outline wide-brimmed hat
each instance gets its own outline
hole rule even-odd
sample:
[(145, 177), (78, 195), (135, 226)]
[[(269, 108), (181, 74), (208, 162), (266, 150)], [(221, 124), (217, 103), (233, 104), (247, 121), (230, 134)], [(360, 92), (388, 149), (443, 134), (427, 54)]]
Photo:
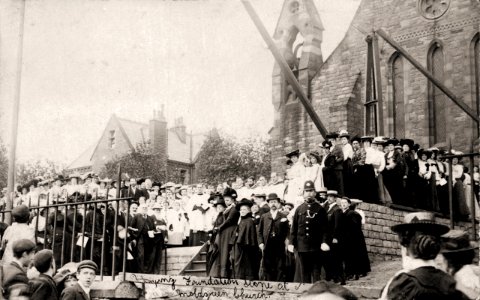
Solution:
[(330, 149), (332, 147), (332, 143), (330, 141), (326, 140), (324, 141), (323, 141), (321, 145), (322, 145), (323, 148)]
[(357, 141), (359, 143), (361, 143), (361, 136), (360, 138), (357, 134), (356, 136), (352, 137), (351, 142), (354, 143), (352, 142)]
[(420, 149), (417, 151), (417, 155), (420, 160), (423, 154), (424, 156), (424, 154), (428, 157), (426, 158), (430, 158), (432, 154), (432, 152), (427, 149)]
[(271, 200), (275, 200), (279, 201), (281, 200), (276, 193), (270, 193), (267, 198), (266, 201), (269, 202)]
[(461, 230), (450, 230), (449, 232), (441, 236), (442, 244), (440, 253), (454, 253), (466, 251), (473, 250), (478, 248), (478, 244), (475, 242), (470, 240), (468, 232)]
[(386, 139), (385, 141), (384, 137), (375, 137), (372, 142), (372, 144), (383, 145), (386, 143)]
[(320, 155), (317, 151), (313, 151), (309, 153), (309, 155), (315, 157), (318, 162), (320, 161)]
[(394, 144), (392, 145), (396, 146), (399, 142), (398, 139), (394, 138), (390, 138), (386, 141), (386, 145)]
[(230, 197), (234, 199), (238, 198), (237, 197), (237, 192), (233, 189), (228, 187), (224, 190), (223, 195), (223, 197)]
[(408, 145), (411, 150), (413, 150), (414, 142), (414, 140), (406, 138), (404, 139), (400, 139), (400, 142), (399, 142), (402, 147), (404, 146), (402, 145)]
[(216, 207), (217, 205), (221, 205), (225, 207), (226, 207), (226, 204), (223, 198), (222, 198), (218, 199), (218, 200), (214, 202), (213, 206)]
[(294, 207), (295, 207), (293, 203), (287, 202), (283, 204), (285, 205), (283, 206), (287, 206), (291, 207), (292, 210)]
[(374, 137), (372, 136), (363, 136), (360, 138), (362, 142), (367, 141), (369, 141), (371, 143), (373, 141)]
[(252, 207), (253, 205), (253, 201), (249, 200), (245, 198), (241, 199), (236, 205), (236, 209), (239, 210), (240, 210), (241, 206), (245, 206)]
[(300, 151), (298, 149), (296, 150), (295, 150), (286, 154), (285, 156), (288, 158), (290, 158), (294, 156), (298, 156), (297, 157), (300, 155)]
[(340, 138), (345, 137), (348, 139), (350, 138), (350, 135), (347, 130), (342, 130), (339, 132), (339, 136)]
[(435, 223), (435, 217), (434, 213), (428, 212), (416, 212), (404, 215), (404, 223), (398, 224), (391, 227), (392, 232), (400, 233), (407, 230), (420, 231), (429, 234), (436, 235), (440, 236), (446, 233), (450, 230), (448, 226), (441, 224)]

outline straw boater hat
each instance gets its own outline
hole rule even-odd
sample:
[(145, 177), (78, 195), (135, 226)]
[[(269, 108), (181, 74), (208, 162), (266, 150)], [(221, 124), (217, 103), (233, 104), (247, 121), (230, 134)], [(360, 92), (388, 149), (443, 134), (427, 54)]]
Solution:
[(328, 190), (327, 192), (327, 196), (328, 195), (338, 196), (338, 192), (334, 190)]
[(449, 232), (441, 236), (442, 242), (442, 247), (440, 253), (456, 253), (466, 251), (473, 250), (478, 248), (478, 244), (475, 242), (470, 240), (469, 236), (467, 232), (463, 230), (450, 230)]
[(408, 230), (419, 231), (429, 234), (436, 235), (440, 236), (446, 233), (450, 230), (448, 226), (436, 223), (434, 213), (428, 212), (416, 212), (404, 215), (404, 223), (398, 224), (391, 227), (391, 230), (396, 233), (400, 233)]
[(362, 142), (363, 142), (367, 141), (371, 143), (373, 141), (374, 137), (372, 136), (363, 136), (360, 138)]
[(372, 142), (372, 144), (383, 145), (385, 144), (385, 141), (384, 137), (375, 137)]

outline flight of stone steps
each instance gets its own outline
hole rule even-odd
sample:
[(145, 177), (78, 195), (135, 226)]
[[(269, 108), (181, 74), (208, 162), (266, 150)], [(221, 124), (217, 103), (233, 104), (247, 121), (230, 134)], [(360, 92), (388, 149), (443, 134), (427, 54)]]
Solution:
[(207, 245), (203, 245), (199, 252), (195, 255), (191, 261), (181, 270), (179, 274), (181, 275), (185, 275), (201, 277), (205, 277), (207, 276), (206, 271), (206, 267)]

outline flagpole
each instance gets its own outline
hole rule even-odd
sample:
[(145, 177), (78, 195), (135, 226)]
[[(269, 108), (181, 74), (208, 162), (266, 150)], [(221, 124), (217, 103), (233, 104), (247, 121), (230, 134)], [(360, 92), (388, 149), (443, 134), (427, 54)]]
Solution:
[[(18, 123), (20, 102), (22, 77), (23, 55), (23, 45), (25, 12), (26, 0), (20, 0), (20, 7), (19, 30), (19, 36), (17, 54), (17, 72), (16, 76), (14, 101), (12, 119), (12, 125), (10, 147), (9, 154), (8, 177), (7, 193), (8, 192), (6, 207), (7, 211), (12, 209), (13, 204), (13, 200), (15, 196), (14, 191), (16, 168), (16, 153), (17, 143)], [(5, 221), (7, 224), (11, 224), (11, 214), (6, 214)]]

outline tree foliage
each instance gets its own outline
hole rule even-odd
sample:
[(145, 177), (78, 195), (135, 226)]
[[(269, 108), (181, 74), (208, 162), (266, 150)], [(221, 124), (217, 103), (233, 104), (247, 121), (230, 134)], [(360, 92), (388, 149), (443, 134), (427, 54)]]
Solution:
[(243, 140), (238, 140), (230, 136), (222, 135), (217, 132), (212, 132), (207, 138), (199, 153), (196, 167), (199, 181), (211, 183), (220, 183), (237, 176), (245, 177), (252, 176), (268, 175), (271, 170), (271, 154), (269, 148), (268, 141), (260, 137), (253, 137)]
[(21, 163), (17, 164), (16, 177), (16, 182), (20, 184), (24, 184), (36, 178), (41, 177), (45, 179), (49, 178), (53, 178), (59, 174), (65, 175), (64, 171), (64, 167), (50, 160), (37, 160), (37, 161)]
[(124, 155), (116, 158), (106, 163), (99, 175), (102, 177), (116, 178), (118, 170), (118, 164), (121, 164), (123, 174), (128, 174), (129, 177), (137, 178), (141, 177), (145, 178), (149, 178), (155, 181), (164, 182), (166, 173), (165, 165), (162, 163), (162, 159), (159, 155), (154, 153), (151, 148), (149, 142), (145, 142), (137, 145), (135, 151), (131, 151)]
[(4, 145), (2, 140), (0, 138), (0, 189), (2, 189), (7, 186), (8, 170), (8, 164), (7, 151), (5, 145)]

